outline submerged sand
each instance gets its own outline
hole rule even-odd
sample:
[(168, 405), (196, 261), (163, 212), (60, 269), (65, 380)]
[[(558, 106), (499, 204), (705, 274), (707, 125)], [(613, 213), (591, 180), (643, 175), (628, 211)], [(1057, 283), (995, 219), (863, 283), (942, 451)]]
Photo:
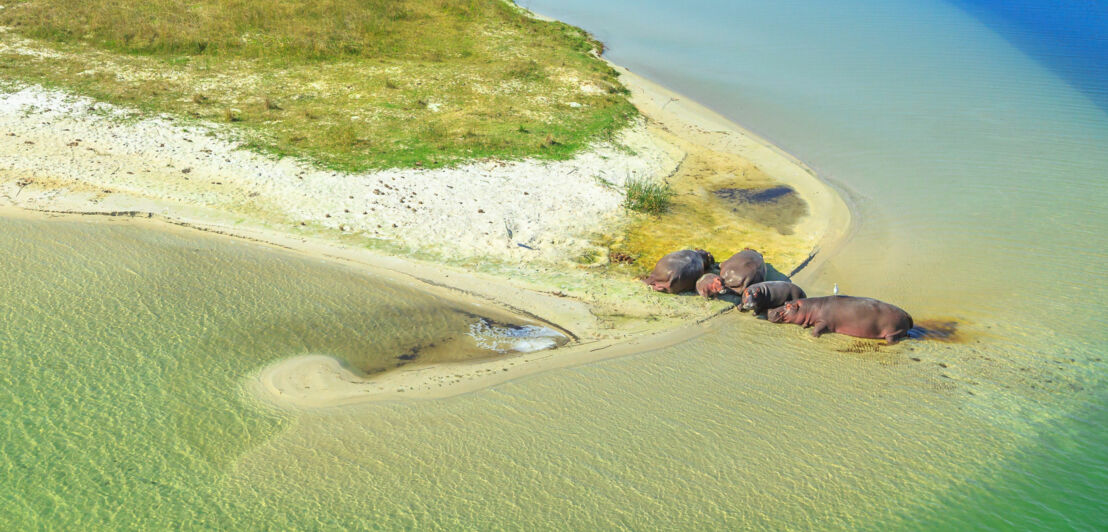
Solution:
[[(696, 322), (728, 310), (730, 305), (670, 298), (670, 319), (647, 319), (659, 305), (659, 297), (631, 279), (619, 282), (621, 293), (611, 292), (610, 284), (589, 290), (589, 273), (566, 265), (569, 258), (590, 246), (589, 231), (620, 222), (621, 184), (635, 177), (661, 181), (677, 173), (690, 155), (719, 154), (742, 158), (776, 181), (794, 189), (809, 209), (792, 227), (805, 247), (794, 256), (819, 258), (844, 235), (851, 217), (844, 202), (808, 168), (765, 141), (690, 100), (624, 70), (621, 77), (645, 117), (613, 143), (603, 144), (568, 161), (486, 161), (440, 170), (392, 170), (354, 175), (322, 171), (292, 159), (275, 160), (244, 150), (209, 126), (180, 124), (168, 117), (136, 118), (124, 110), (32, 86), (0, 94), (0, 149), (6, 163), (0, 170), (0, 206), (47, 212), (136, 215), (271, 244), (357, 265), (386, 280), (520, 314), (563, 331), (575, 341), (566, 347), (478, 361), (414, 365), (368, 377), (356, 375), (335, 358), (315, 353), (288, 359), (260, 370), (247, 386), (264, 400), (282, 407), (319, 408), (374, 400), (447, 397), (537, 372), (664, 346), (700, 334)], [(519, 263), (518, 274), (484, 273), (434, 262), (440, 256), (488, 258), (503, 264)], [(624, 311), (632, 318), (614, 326), (609, 316)], [(358, 236), (390, 244), (370, 250)], [(405, 250), (422, 254), (424, 260), (401, 256)], [(566, 287), (566, 275), (586, 288)], [(555, 272), (545, 277), (533, 271)]]

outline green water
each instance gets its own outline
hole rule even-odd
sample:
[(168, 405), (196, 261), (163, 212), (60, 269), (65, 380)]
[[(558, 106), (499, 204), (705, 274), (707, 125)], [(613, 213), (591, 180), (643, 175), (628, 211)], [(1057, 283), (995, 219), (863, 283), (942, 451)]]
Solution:
[(0, 289), (0, 476), (0, 522), (22, 529), (35, 526), (214, 524), (262, 519), (266, 515), (247, 500), (227, 496), (222, 485), (243, 455), (298, 425), (298, 420), (260, 409), (243, 391), (243, 383), (253, 371), (274, 360), (313, 352), (339, 357), (360, 373), (401, 366), (413, 347), (447, 344), (452, 357), (490, 356), (466, 334), (480, 318), (462, 305), (378, 281), (341, 264), (324, 263), (257, 245), (154, 226), (0, 217), (0, 248), (4, 255)]
[(252, 372), (276, 359), (306, 353), (331, 353), (358, 366), (392, 365), (399, 345), (464, 331), (475, 319), (466, 309), (380, 282), (354, 270), (247, 243), (143, 225), (0, 218), (0, 246), (7, 258), (0, 286), (0, 349), (5, 363), (0, 391), (0, 520), (9, 528), (421, 528), (518, 529), (673, 528), (913, 526), (905, 507), (940, 506), (956, 490), (989, 489), (999, 465), (1019, 455), (1036, 434), (1058, 437), (1053, 420), (1035, 406), (1094, 399), (1100, 384), (1088, 359), (1025, 368), (985, 361), (993, 352), (1018, 349), (1018, 341), (993, 337), (957, 344), (918, 342), (872, 352), (841, 336), (814, 340), (802, 332), (735, 315), (716, 322), (697, 338), (676, 347), (538, 375), (447, 400), (357, 406), (294, 414), (278, 413), (256, 402), (242, 386)]
[(1108, 116), (1093, 100), (958, 7), (944, 2), (850, 0), (838, 3), (705, 0), (695, 9), (669, 2), (559, 0), (544, 11), (596, 31), (610, 46), (612, 57), (762, 132), (811, 165), (838, 187), (856, 213), (851, 239), (797, 279), (811, 295), (828, 294), (836, 283), (847, 293), (880, 297), (907, 308), (919, 320), (956, 321), (958, 342), (909, 341), (888, 349), (836, 336), (812, 339), (802, 330), (735, 315), (713, 321), (701, 335), (678, 346), (536, 375), (446, 400), (365, 405), (283, 415), (259, 405), (242, 390), (247, 376), (274, 359), (308, 353), (332, 354), (365, 371), (387, 366), (409, 345), (449, 342), (473, 323), (469, 311), (399, 287), (389, 287), (348, 268), (224, 239), (115, 224), (0, 219), (0, 520), (5, 528), (72, 528), (823, 529), (1105, 529), (1108, 479), (1108, 383), (1106, 311)]

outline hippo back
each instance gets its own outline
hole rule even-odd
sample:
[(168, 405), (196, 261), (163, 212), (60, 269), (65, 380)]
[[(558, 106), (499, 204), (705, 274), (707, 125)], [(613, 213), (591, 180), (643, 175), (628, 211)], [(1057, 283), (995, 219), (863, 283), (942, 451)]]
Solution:
[(701, 277), (710, 266), (710, 255), (701, 250), (682, 250), (668, 254), (659, 260), (654, 270), (646, 280), (647, 284), (651, 284), (658, 290), (673, 293), (685, 292), (693, 289), (697, 280)]
[(761, 254), (754, 250), (747, 248), (729, 258), (721, 265), (720, 274), (726, 287), (736, 292), (741, 293), (749, 286), (764, 281), (766, 268), (764, 260)]

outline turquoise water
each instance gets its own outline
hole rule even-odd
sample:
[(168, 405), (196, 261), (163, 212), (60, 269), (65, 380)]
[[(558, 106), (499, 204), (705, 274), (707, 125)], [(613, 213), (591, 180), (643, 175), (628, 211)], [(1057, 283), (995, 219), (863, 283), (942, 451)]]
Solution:
[(836, 336), (812, 339), (801, 330), (729, 314), (681, 345), (531, 376), (446, 400), (373, 404), (297, 413), (272, 411), (249, 396), (244, 383), (260, 367), (287, 356), (323, 352), (368, 372), (393, 363), (409, 344), (446, 343), (473, 324), (472, 309), (375, 280), (353, 269), (239, 242), (141, 226), (0, 218), (0, 356), (0, 522), (8, 528), (156, 529), (160, 528), (733, 529), (1104, 529), (1108, 418), (1104, 285), (1108, 119), (1095, 99), (1100, 82), (1072, 67), (1043, 64), (1053, 56), (1076, 57), (1062, 46), (1042, 51), (1043, 38), (986, 4), (893, 1), (799, 2), (702, 1), (687, 7), (659, 1), (529, 2), (536, 10), (591, 29), (609, 44), (612, 58), (737, 120), (798, 156), (837, 186), (858, 215), (852, 238), (797, 280), (813, 295), (842, 291), (894, 301), (918, 318), (958, 322), (959, 342), (910, 341), (889, 349)]
[(967, 328), (998, 335), (995, 355), (1027, 367), (1072, 358), (1087, 362), (1079, 372), (1082, 389), (1029, 399), (1012, 390), (982, 415), (1049, 418), (1033, 428), (1031, 441), (988, 476), (945, 493), (940, 503), (905, 508), (905, 515), (930, 528), (1103, 528), (1108, 525), (1108, 506), (1101, 497), (1108, 485), (1108, 395), (1104, 389), (1106, 341), (1105, 266), (1108, 255), (1108, 114), (1108, 9), (1095, 2), (892, 1), (802, 2), (701, 1), (693, 4), (618, 1), (604, 2), (523, 2), (536, 10), (592, 30), (609, 45), (609, 58), (704, 103), (779, 144), (844, 190), (860, 216), (853, 240), (809, 281), (824, 289), (835, 281), (847, 291), (896, 300), (918, 316), (949, 315), (968, 320)]

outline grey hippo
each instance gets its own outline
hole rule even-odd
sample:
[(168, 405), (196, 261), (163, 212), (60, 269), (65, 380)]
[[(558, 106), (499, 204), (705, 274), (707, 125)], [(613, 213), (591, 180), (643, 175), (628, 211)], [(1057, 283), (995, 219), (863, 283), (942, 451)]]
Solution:
[(748, 286), (764, 281), (766, 273), (766, 266), (762, 255), (753, 249), (746, 248), (723, 262), (720, 269), (720, 275), (726, 287), (739, 294), (743, 293)]
[(885, 339), (888, 344), (893, 344), (908, 335), (908, 331), (914, 326), (911, 316), (899, 307), (871, 298), (837, 295), (800, 299), (770, 310), (767, 316), (772, 323), (790, 323), (812, 328), (812, 335), (817, 337), (826, 332), (839, 333), (861, 338)]
[(781, 306), (788, 302), (806, 298), (806, 294), (799, 286), (787, 281), (765, 281), (748, 286), (742, 293), (741, 310), (746, 311), (750, 310), (757, 314), (761, 314), (770, 309)]
[(683, 250), (667, 254), (659, 260), (651, 274), (643, 281), (655, 290), (675, 294), (692, 290), (700, 277), (714, 265), (714, 257), (705, 250), (698, 249), (696, 250)]
[(721, 277), (714, 273), (705, 273), (696, 283), (696, 290), (698, 294), (706, 298), (713, 298), (727, 289), (723, 285)]

